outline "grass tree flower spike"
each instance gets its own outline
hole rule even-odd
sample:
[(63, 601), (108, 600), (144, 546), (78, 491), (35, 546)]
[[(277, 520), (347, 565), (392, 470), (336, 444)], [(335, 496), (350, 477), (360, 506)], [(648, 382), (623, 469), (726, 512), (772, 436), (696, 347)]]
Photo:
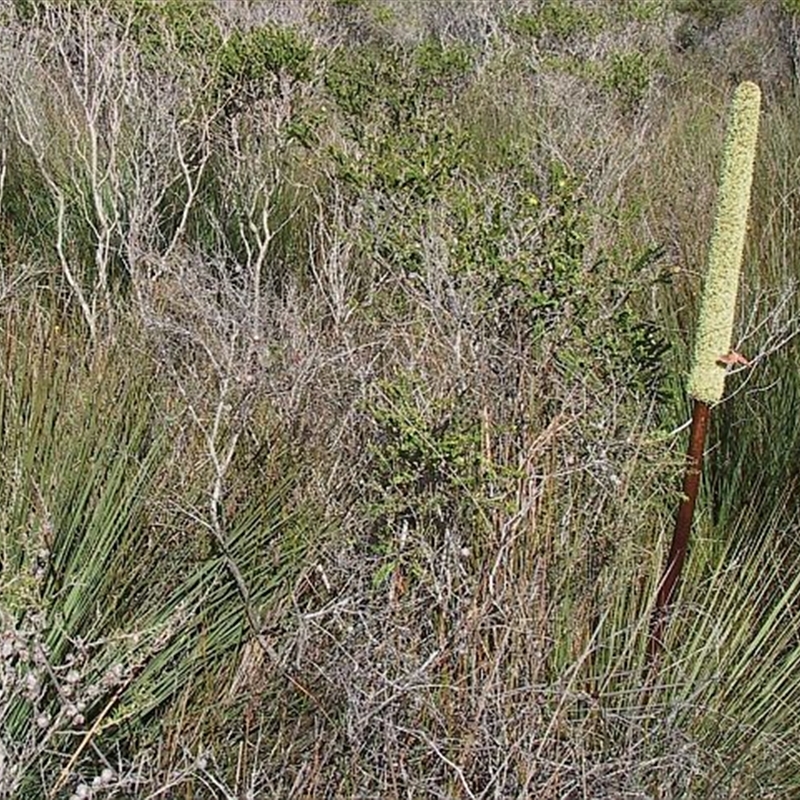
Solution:
[(662, 648), (667, 611), (673, 599), (686, 555), (701, 475), (704, 446), (711, 407), (722, 399), (727, 364), (747, 363), (743, 356), (730, 351), (743, 248), (746, 230), (760, 109), (760, 91), (757, 85), (746, 81), (738, 87), (734, 96), (724, 150), (715, 224), (710, 244), (707, 274), (701, 304), (700, 316), (688, 391), (693, 400), (692, 424), (683, 487), (683, 497), (679, 509), (667, 564), (657, 595), (648, 648), (649, 659), (653, 665)]
[(710, 245), (707, 276), (701, 303), (701, 310), (688, 391), (692, 398), (711, 405), (719, 402), (723, 395), (726, 370), (725, 356), (730, 351), (738, 285), (744, 244), (759, 120), (760, 88), (752, 82), (743, 82), (734, 95), (724, 152), (715, 223)]

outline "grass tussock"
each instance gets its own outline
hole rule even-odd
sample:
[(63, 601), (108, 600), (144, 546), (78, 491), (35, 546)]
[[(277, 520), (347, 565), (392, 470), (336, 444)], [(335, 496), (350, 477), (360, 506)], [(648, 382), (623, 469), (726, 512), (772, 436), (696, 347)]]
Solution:
[[(564, 798), (795, 797), (800, 783), (797, 538), (796, 179), (795, 10), (787, 3), (702, 4), (413, 2), (234, 3), (2, 0), (0, 4), (0, 442), (0, 797), (321, 797)], [(728, 397), (716, 410), (691, 548), (657, 677), (647, 671), (648, 628), (678, 497), (688, 413), (685, 388), (716, 191), (726, 106), (742, 79), (758, 81), (765, 97), (734, 345), (753, 365), (727, 377)]]

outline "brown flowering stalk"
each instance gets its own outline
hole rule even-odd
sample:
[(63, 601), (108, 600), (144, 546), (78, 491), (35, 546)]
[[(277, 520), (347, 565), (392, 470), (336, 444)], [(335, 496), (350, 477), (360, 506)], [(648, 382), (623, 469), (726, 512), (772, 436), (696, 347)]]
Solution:
[(731, 348), (736, 302), (746, 229), (759, 120), (760, 88), (752, 82), (744, 82), (738, 86), (733, 99), (725, 144), (714, 228), (710, 243), (707, 274), (703, 291), (697, 336), (687, 391), (693, 401), (691, 431), (682, 497), (666, 568), (659, 587), (648, 644), (648, 657), (652, 663), (664, 647), (663, 639), (668, 609), (673, 601), (686, 555), (702, 469), (703, 450), (712, 406), (722, 399), (726, 374), (730, 365), (748, 362)]

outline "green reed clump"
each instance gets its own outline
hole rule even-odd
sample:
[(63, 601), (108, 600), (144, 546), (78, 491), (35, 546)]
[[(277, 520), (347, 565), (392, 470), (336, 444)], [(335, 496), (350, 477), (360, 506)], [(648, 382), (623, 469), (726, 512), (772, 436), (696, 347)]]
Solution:
[[(13, 754), (0, 776), (0, 794), (24, 797), (58, 793), (77, 776), (101, 769), (104, 758), (131, 757), (151, 740), (159, 720), (178, 703), (199, 702), (205, 683), (227, 664), (235, 664), (246, 644), (267, 648), (262, 626), (275, 624), (312, 540), (306, 508), (293, 497), (298, 463), (286, 453), (272, 430), (267, 450), (242, 451), (233, 463), (220, 499), (222, 518), (212, 535), (207, 515), (208, 478), (201, 467), (186, 480), (181, 462), (191, 430), (183, 414), (168, 411), (171, 402), (145, 359), (124, 359), (112, 348), (83, 362), (67, 356), (81, 340), (80, 332), (47, 323), (34, 309), (28, 319), (6, 316), (0, 386), (0, 440), (4, 455), (0, 482), (5, 512), (0, 520), (2, 639), (3, 671), (14, 658), (17, 666), (0, 685), (0, 752)], [(251, 441), (267, 436), (267, 429), (250, 428)], [(265, 651), (266, 669), (278, 668)]]

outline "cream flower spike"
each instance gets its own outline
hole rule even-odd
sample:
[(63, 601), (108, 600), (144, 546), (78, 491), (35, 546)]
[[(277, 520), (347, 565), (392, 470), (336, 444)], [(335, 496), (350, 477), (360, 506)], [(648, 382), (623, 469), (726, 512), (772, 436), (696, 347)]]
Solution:
[(700, 316), (688, 389), (690, 397), (708, 404), (717, 403), (722, 398), (727, 365), (731, 362), (723, 354), (730, 354), (740, 270), (744, 245), (758, 131), (761, 93), (759, 87), (750, 81), (738, 85), (734, 95), (724, 150), (715, 221), (709, 249), (707, 273), (701, 303)]

